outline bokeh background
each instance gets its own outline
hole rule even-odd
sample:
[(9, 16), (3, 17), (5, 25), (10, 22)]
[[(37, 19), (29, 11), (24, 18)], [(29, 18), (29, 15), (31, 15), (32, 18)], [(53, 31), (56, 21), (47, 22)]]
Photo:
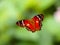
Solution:
[[(0, 0), (0, 45), (60, 45), (60, 0)], [(44, 19), (42, 23), (42, 27), (40, 31), (37, 31), (33, 33), (30, 31), (29, 31), (25, 28), (20, 27), (16, 25), (16, 23), (18, 20), (29, 19), (38, 14), (43, 14), (44, 15)]]

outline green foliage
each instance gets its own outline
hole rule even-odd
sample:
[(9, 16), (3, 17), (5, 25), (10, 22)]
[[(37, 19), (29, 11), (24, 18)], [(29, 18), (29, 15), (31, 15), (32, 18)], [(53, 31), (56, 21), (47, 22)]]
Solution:
[[(53, 36), (56, 36), (57, 37), (56, 40), (60, 41), (60, 34), (59, 36), (60, 32), (60, 23), (57, 23), (54, 19), (53, 14), (54, 16), (53, 12), (54, 13), (56, 9), (54, 8), (58, 8), (54, 6), (58, 6), (58, 3), (56, 3), (56, 0), (0, 0), (0, 45), (53, 45)], [(34, 15), (40, 14), (40, 13), (44, 14), (44, 18), (41, 31), (37, 31), (33, 33), (29, 31), (25, 28), (20, 27), (16, 26), (16, 22), (19, 20), (28, 19), (32, 18)]]

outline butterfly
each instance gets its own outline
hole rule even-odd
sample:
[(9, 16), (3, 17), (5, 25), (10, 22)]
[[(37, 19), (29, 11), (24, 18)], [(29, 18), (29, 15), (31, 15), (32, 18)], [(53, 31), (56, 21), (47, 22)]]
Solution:
[(26, 19), (15, 22), (17, 23), (15, 24), (21, 27), (26, 27), (28, 31), (32, 31), (33, 32), (41, 30), (42, 24), (43, 18), (44, 20), (44, 15), (43, 14), (39, 14), (30, 19)]

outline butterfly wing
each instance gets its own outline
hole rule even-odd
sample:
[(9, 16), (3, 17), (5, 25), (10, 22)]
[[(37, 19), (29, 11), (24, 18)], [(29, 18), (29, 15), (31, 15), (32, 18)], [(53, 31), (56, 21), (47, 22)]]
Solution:
[(41, 24), (42, 26), (41, 22), (37, 16), (35, 16), (34, 15), (33, 20), (35, 23), (35, 30), (40, 30), (41, 28)]
[(22, 20), (17, 22), (16, 24), (21, 27), (25, 27), (30, 31), (34, 32), (38, 30), (41, 30), (42, 23), (44, 16), (40, 14), (41, 15), (34, 16), (32, 19), (28, 20)]
[(24, 20), (24, 23), (26, 27), (29, 31), (35, 32), (35, 28), (33, 24), (32, 24), (30, 20)]

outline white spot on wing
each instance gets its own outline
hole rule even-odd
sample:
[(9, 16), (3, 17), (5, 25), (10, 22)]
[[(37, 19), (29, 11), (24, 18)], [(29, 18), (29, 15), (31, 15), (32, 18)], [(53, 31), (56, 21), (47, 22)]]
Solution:
[(25, 25), (23, 21), (22, 19), (22, 21), (23, 27)]
[(36, 23), (39, 23), (39, 21), (36, 21)]
[(28, 27), (30, 24), (27, 24)]
[(42, 20), (38, 17), (40, 16), (36, 16), (40, 19), (38, 20)]

